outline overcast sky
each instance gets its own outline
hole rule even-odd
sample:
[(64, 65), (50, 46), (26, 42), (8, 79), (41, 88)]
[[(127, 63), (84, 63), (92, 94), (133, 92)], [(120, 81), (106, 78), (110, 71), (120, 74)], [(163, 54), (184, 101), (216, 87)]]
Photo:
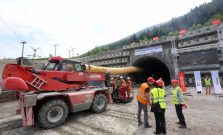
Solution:
[(15, 58), (21, 56), (22, 46), (21, 41), (25, 41), (29, 43), (25, 45), (24, 56), (31, 55), (34, 53), (31, 47), (36, 48), (41, 48), (37, 50), (37, 55), (44, 57), (49, 57), (49, 53), (54, 55), (54, 44), (59, 44), (57, 47), (57, 56), (67, 57), (69, 56), (68, 50), (71, 50), (71, 47), (75, 48), (74, 52), (75, 56), (79, 53), (82, 54), (95, 47), (116, 41), (150, 26), (168, 21), (172, 18), (183, 15), (189, 12), (191, 8), (193, 8), (205, 2), (209, 2), (212, 0), (109, 0), (111, 1), (105, 0), (0, 0), (0, 59), (5, 58)]

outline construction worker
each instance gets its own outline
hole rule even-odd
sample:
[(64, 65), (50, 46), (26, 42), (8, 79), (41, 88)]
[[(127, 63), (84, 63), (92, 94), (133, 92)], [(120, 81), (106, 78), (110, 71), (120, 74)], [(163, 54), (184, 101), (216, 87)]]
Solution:
[(62, 70), (64, 71), (71, 72), (72, 71), (72, 67), (70, 65), (66, 65), (66, 67)]
[(166, 134), (166, 128), (165, 115), (166, 103), (165, 99), (166, 95), (165, 90), (161, 89), (163, 88), (163, 82), (161, 79), (156, 81), (156, 88), (153, 88), (151, 91), (151, 96), (152, 96), (151, 98), (153, 103), (151, 104), (154, 104), (159, 103), (161, 110), (162, 111), (158, 112), (154, 111), (154, 114), (156, 122), (156, 132), (155, 130), (154, 134), (162, 134), (160, 133)]
[(138, 116), (137, 114), (138, 122), (138, 126), (142, 125), (143, 123), (141, 120), (141, 113), (143, 109), (144, 114), (144, 124), (145, 122), (144, 127), (147, 128), (153, 127), (149, 125), (148, 120), (148, 110), (147, 105), (150, 105), (150, 87), (154, 82), (154, 78), (150, 77), (148, 78), (146, 83), (142, 83), (139, 90), (138, 91), (137, 95), (136, 96), (136, 97), (138, 101)]
[(209, 90), (209, 94), (211, 94), (211, 79), (207, 78), (209, 77), (207, 75), (205, 79), (204, 78), (205, 82), (206, 90), (206, 96), (208, 93), (208, 88)]
[(115, 90), (116, 84), (115, 80), (113, 79), (115, 78), (111, 78), (110, 83), (110, 84), (113, 88), (113, 90)]
[(123, 80), (123, 76), (120, 76), (120, 81), (121, 81), (120, 85), (121, 93), (121, 99), (126, 99), (126, 83), (124, 79)]
[(180, 124), (179, 128), (187, 128), (184, 116), (182, 111), (182, 107), (184, 103), (184, 98), (182, 90), (178, 85), (178, 81), (176, 80), (172, 80), (171, 83), (173, 88), (175, 89), (173, 93), (173, 104), (175, 104), (176, 111), (179, 121), (180, 122), (176, 122), (176, 124)]
[(130, 97), (130, 93), (132, 89), (132, 84), (130, 78), (131, 77), (127, 77), (127, 89), (128, 99), (130, 99), (131, 95)]

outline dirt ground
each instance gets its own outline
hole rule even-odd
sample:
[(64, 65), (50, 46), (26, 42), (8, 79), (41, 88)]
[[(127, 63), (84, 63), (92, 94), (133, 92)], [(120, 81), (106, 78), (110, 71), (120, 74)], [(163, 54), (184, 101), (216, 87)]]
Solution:
[[(105, 112), (99, 114), (95, 114), (90, 111), (84, 111), (76, 113), (70, 113), (68, 118), (64, 124), (58, 127), (48, 130), (40, 129), (37, 124), (33, 127), (24, 128), (22, 125), (21, 116), (14, 114), (17, 107), (17, 101), (13, 101), (5, 103), (0, 103), (0, 134), (5, 135), (71, 135), (105, 135), (109, 134), (116, 135), (148, 135), (152, 135), (155, 130), (155, 121), (153, 113), (149, 112), (149, 122), (153, 127), (145, 130), (143, 126), (138, 127), (137, 122), (137, 101), (135, 98), (132, 102), (128, 103), (119, 103), (109, 104)], [(190, 95), (185, 97), (185, 102), (188, 106), (188, 109), (183, 111), (186, 121), (188, 128), (186, 129), (179, 129), (177, 125), (174, 123), (178, 121), (176, 114), (174, 105), (172, 103), (172, 95), (167, 95), (166, 101), (167, 99), (166, 120), (167, 134), (174, 135), (223, 135), (223, 97), (219, 100), (219, 96), (205, 95), (203, 90), (202, 95), (197, 95), (195, 88), (189, 87), (191, 88), (187, 88), (193, 95), (193, 99)], [(137, 89), (134, 89), (135, 93), (137, 92)]]

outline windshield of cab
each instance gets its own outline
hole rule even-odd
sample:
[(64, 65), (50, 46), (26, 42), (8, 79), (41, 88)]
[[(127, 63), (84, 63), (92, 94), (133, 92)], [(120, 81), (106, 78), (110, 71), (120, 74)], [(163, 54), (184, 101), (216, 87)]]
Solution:
[(58, 66), (58, 64), (56, 63), (48, 63), (46, 67), (45, 68), (46, 71), (57, 70)]
[(69, 71), (67, 72), (76, 71), (82, 71), (81, 64), (76, 62), (63, 62), (62, 65), (61, 71)]

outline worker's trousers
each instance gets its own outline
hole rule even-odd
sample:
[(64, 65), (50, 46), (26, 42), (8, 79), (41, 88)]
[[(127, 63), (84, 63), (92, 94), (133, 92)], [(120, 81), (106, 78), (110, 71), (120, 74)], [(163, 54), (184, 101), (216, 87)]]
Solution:
[(126, 88), (121, 88), (121, 99), (127, 99), (126, 94)]
[(175, 104), (176, 111), (179, 121), (181, 125), (186, 126), (185, 119), (182, 111), (182, 107), (183, 105), (182, 104), (178, 105)]
[(206, 96), (208, 93), (208, 88), (209, 90), (209, 94), (211, 94), (211, 85), (206, 85)]
[(139, 124), (141, 121), (141, 113), (143, 109), (144, 115), (144, 123), (147, 124), (148, 124), (148, 110), (147, 105), (142, 103), (138, 101), (138, 116), (137, 116)]
[(131, 90), (127, 90), (128, 98), (132, 97), (131, 96), (130, 94)]
[(156, 133), (166, 133), (166, 129), (165, 114), (165, 109), (160, 109), (163, 111), (161, 112), (154, 112), (154, 114), (156, 122)]

